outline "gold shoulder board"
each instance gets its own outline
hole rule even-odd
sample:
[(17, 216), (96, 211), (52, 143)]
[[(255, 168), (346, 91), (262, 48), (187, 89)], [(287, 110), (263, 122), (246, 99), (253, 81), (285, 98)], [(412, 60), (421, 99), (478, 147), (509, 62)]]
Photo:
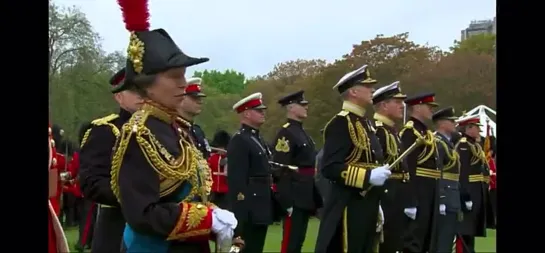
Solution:
[(108, 124), (111, 121), (116, 119), (120, 116), (117, 114), (110, 114), (110, 115), (97, 119), (94, 120), (90, 123), (97, 126)]
[(378, 127), (382, 127), (383, 126), (383, 122), (377, 120), (376, 122), (375, 120), (375, 125)]
[(287, 123), (286, 123), (281, 127), (285, 128), (288, 128), (290, 124), (289, 122)]
[(336, 115), (340, 116), (345, 117), (350, 113), (348, 111), (344, 110), (341, 111)]
[(412, 129), (414, 126), (414, 122), (412, 121), (408, 121), (405, 125), (404, 127), (407, 128)]

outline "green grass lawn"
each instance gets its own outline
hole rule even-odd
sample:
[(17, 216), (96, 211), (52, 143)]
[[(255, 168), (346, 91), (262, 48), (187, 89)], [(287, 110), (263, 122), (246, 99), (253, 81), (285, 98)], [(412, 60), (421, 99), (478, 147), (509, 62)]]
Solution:
[[(282, 230), (280, 225), (273, 225), (269, 227), (265, 248), (265, 252), (280, 252), (280, 246), (282, 235)], [(489, 253), (496, 252), (496, 230), (488, 230), (488, 237), (484, 238), (477, 238), (476, 252)], [(303, 248), (303, 252), (313, 252), (319, 226), (319, 221), (316, 219), (312, 219), (309, 224), (307, 232), (307, 237), (304, 244)], [(67, 229), (66, 234), (71, 249), (73, 249), (74, 245), (77, 241), (78, 234), (77, 229)]]

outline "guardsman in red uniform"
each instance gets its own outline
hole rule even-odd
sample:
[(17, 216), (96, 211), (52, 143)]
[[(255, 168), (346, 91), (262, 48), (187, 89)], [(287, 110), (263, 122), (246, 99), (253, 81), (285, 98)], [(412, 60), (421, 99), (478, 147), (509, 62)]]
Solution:
[(475, 237), (486, 237), (486, 233), (487, 223), (494, 221), (488, 221), (486, 216), (490, 175), (487, 159), (483, 149), (477, 140), (480, 136), (480, 128), (481, 124), (478, 115), (464, 117), (458, 120), (459, 131), (462, 135), (462, 137), (455, 146), (460, 158), (460, 183), (464, 191), (461, 193), (463, 215), (463, 220), (460, 225), (458, 233), (459, 234), (457, 246), (459, 252), (467, 253), (471, 253), (475, 251)]
[[(51, 143), (53, 150), (53, 155), (51, 169), (50, 173), (57, 174), (53, 177), (57, 178), (54, 180), (55, 184), (55, 191), (53, 196), (50, 195), (50, 200), (54, 210), (57, 216), (59, 216), (61, 211), (61, 199), (63, 187), (63, 179), (65, 168), (64, 169), (65, 163), (64, 156), (56, 152), (56, 145), (59, 145), (61, 142), (62, 130), (59, 126), (53, 125), (51, 129)], [(52, 185), (49, 186), (52, 187)]]
[(231, 136), (227, 132), (223, 130), (219, 130), (214, 136), (212, 143), (212, 153), (208, 159), (208, 163), (212, 172), (212, 176), (213, 182), (212, 186), (211, 201), (215, 204), (221, 208), (228, 208), (228, 204), (227, 195), (228, 191), (227, 176), (227, 153), (226, 149), (229, 143)]
[(52, 130), (49, 126), (49, 164), (48, 168), (49, 172), (49, 195), (50, 199), (48, 205), (49, 205), (48, 226), (48, 253), (52, 253), (69, 252), (69, 248), (61, 225), (57, 215), (59, 210), (58, 201), (56, 204), (57, 211), (53, 205), (57, 200), (55, 197), (58, 196), (57, 190), (58, 190), (57, 186), (59, 180), (58, 173), (54, 165), (57, 163), (56, 158), (56, 151), (54, 145), (54, 141), (52, 137)]

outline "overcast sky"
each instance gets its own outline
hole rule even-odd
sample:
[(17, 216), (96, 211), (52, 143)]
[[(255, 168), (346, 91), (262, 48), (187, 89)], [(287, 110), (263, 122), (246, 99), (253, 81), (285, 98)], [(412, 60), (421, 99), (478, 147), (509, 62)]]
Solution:
[[(210, 62), (194, 67), (190, 71), (206, 69), (234, 69), (250, 76), (265, 74), (269, 72), (275, 64), (289, 60), (322, 58), (331, 61), (349, 52), (352, 44), (373, 38), (377, 34), (392, 35), (408, 31), (412, 40), (420, 44), (427, 43), (445, 49), (452, 45), (454, 40), (460, 38), (460, 31), (466, 28), (472, 20), (493, 19), (496, 11), (496, 0), (317, 0), (150, 0), (151, 27), (166, 29), (183, 51), (189, 55), (210, 57)], [(121, 18), (121, 12), (115, 0), (53, 0), (59, 5), (79, 7), (87, 16), (94, 28), (103, 39), (102, 43), (105, 51), (125, 50), (128, 42), (128, 36)]]

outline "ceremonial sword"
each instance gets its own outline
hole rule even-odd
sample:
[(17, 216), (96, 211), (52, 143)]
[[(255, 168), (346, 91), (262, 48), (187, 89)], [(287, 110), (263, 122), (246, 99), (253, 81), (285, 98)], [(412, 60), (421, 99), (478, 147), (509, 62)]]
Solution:
[[(413, 151), (419, 146), (424, 143), (424, 140), (420, 138), (416, 138), (418, 139), (408, 148), (393, 162), (389, 165), (388, 170), (391, 170)], [(361, 192), (359, 194), (365, 197), (368, 192), (372, 189), (373, 185), (371, 185), (368, 189)]]

